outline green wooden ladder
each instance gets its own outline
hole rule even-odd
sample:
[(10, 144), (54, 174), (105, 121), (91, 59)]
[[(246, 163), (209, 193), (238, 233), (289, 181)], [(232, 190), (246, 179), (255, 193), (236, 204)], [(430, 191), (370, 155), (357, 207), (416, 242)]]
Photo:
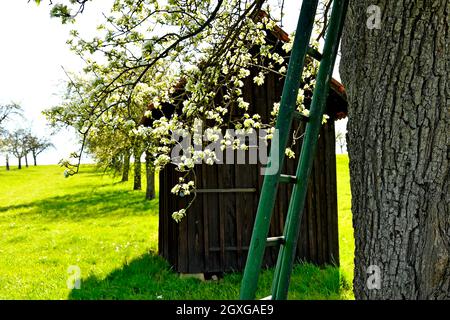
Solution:
[[(312, 49), (309, 45), (319, 0), (303, 0), (299, 18), (288, 70), (282, 95), (280, 109), (276, 124), (277, 133), (273, 138), (269, 164), (268, 168), (275, 165), (278, 169), (275, 174), (265, 175), (245, 269), (241, 287), (240, 298), (246, 300), (255, 299), (257, 283), (266, 246), (280, 245), (280, 249), (272, 286), (272, 295), (264, 299), (280, 300), (287, 299), (289, 283), (293, 266), (308, 183), (326, 104), (330, 84), (349, 0), (334, 0), (333, 6), (324, 44), (323, 55)], [(319, 61), (320, 65), (318, 73), (309, 115), (306, 119), (306, 129), (301, 150), (300, 159), (295, 176), (283, 175), (281, 171), (293, 119), (305, 119), (296, 109), (296, 101), (303, 71), (306, 54)], [(290, 183), (294, 184), (287, 215), (283, 236), (267, 238), (273, 209), (275, 202), (279, 183)], [(274, 152), (273, 145), (278, 145), (278, 152)]]

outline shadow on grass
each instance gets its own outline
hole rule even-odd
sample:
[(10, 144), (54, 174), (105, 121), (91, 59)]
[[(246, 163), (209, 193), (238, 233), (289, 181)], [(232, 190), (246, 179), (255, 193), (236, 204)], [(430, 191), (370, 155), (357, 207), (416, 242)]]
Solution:
[(201, 284), (198, 280), (190, 279), (180, 279), (176, 273), (172, 272), (167, 262), (162, 258), (153, 253), (149, 253), (141, 256), (110, 273), (106, 278), (102, 279), (92, 276), (81, 280), (81, 289), (73, 289), (69, 295), (68, 299), (75, 300), (93, 300), (106, 299), (135, 300), (144, 299), (148, 300), (157, 299), (177, 299), (177, 296), (183, 298), (189, 299), (186, 295), (190, 290), (195, 289)]
[(157, 198), (150, 201), (145, 201), (143, 193), (124, 190), (107, 190), (105, 191), (99, 191), (85, 192), (47, 198), (29, 203), (0, 207), (0, 213), (12, 210), (23, 210), (20, 216), (39, 215), (39, 219), (43, 219), (56, 220), (54, 219), (79, 221), (85, 219), (120, 216), (158, 214), (158, 203)]
[[(222, 279), (218, 281), (210, 281), (202, 282), (196, 279), (181, 279), (177, 273), (173, 272), (166, 261), (154, 253), (150, 253), (141, 256), (127, 263), (120, 268), (113, 271), (103, 279), (93, 276), (81, 280), (81, 288), (72, 290), (68, 298), (72, 300), (106, 300), (116, 299), (120, 300), (163, 299), (168, 300), (191, 299), (196, 300), (215, 299), (219, 300), (238, 299), (242, 276), (240, 273), (228, 274)], [(289, 299), (345, 299), (342, 280), (339, 275), (339, 269), (331, 267), (322, 268), (309, 264), (300, 264), (295, 266), (290, 287)], [(274, 270), (265, 270), (261, 273), (257, 297), (263, 297), (269, 295)]]

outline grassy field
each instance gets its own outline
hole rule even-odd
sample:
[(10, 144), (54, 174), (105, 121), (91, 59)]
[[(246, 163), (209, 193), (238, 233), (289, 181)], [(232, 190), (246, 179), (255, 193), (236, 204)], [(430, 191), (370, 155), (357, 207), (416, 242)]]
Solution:
[[(144, 192), (131, 190), (131, 183), (118, 183), (119, 179), (96, 172), (93, 167), (85, 166), (79, 175), (67, 179), (63, 178), (63, 170), (56, 166), (40, 166), (7, 172), (4, 167), (0, 168), (0, 299), (238, 299), (241, 274), (229, 274), (219, 281), (201, 282), (195, 279), (181, 279), (172, 271), (165, 261), (157, 256), (158, 200), (144, 201)], [(292, 279), (290, 299), (351, 299), (353, 295), (351, 289), (353, 262), (353, 233), (351, 225), (348, 161), (346, 156), (338, 156), (339, 218), (340, 227), (341, 269), (329, 267), (323, 269), (307, 264), (296, 265)], [(67, 283), (72, 273), (67, 269), (71, 266), (78, 266), (81, 272), (81, 289), (68, 290)], [(267, 295), (270, 288), (272, 270), (265, 270), (261, 276), (259, 297)]]
[(354, 267), (354, 237), (352, 221), (351, 206), (351, 192), (350, 187), (349, 164), (348, 155), (337, 155), (337, 178), (339, 221), (338, 219), (339, 229), (339, 243), (340, 251), (341, 273), (350, 284), (352, 287)]

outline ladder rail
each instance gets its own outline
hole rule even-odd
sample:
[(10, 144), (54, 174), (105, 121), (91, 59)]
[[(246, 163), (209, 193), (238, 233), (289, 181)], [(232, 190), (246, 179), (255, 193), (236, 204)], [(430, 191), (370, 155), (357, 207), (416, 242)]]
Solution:
[[(270, 161), (271, 165), (278, 165), (278, 169), (283, 164), (289, 133), (292, 125), (293, 115), (296, 105), (296, 101), (298, 93), (306, 55), (308, 48), (314, 23), (315, 15), (309, 14), (317, 11), (318, 3), (319, 0), (303, 0), (292, 52), (281, 100), (279, 114), (277, 119), (276, 128), (279, 134), (274, 137), (271, 145), (278, 144), (278, 154), (270, 153)], [(249, 249), (247, 262), (244, 271), (240, 294), (240, 299), (247, 300), (254, 299), (256, 294), (257, 284), (265, 249), (266, 241), (270, 225), (270, 221), (276, 198), (280, 173), (279, 169), (276, 174), (265, 176), (262, 188), (250, 244)]]
[(333, 7), (328, 28), (323, 52), (310, 109), (310, 118), (307, 124), (296, 175), (299, 181), (294, 187), (289, 206), (285, 229), (285, 244), (281, 246), (274, 277), (272, 291), (272, 299), (276, 300), (287, 299), (290, 278), (292, 271), (301, 224), (302, 214), (303, 214), (308, 183), (312, 168), (323, 115), (325, 110), (329, 88), (341, 36), (347, 8), (348, 4), (348, 0), (334, 0)]
[[(311, 54), (312, 50), (309, 46), (315, 15), (318, 5), (318, 0), (303, 0), (292, 52), (281, 100), (281, 104), (276, 126), (279, 134), (274, 136), (270, 155), (270, 165), (277, 165), (277, 172), (273, 175), (265, 175), (263, 184), (243, 278), (240, 293), (240, 299), (254, 299), (259, 275), (266, 245), (278, 244), (280, 248), (272, 286), (272, 294), (268, 299), (280, 300), (287, 299), (288, 291), (299, 234), (309, 178), (311, 171), (328, 94), (331, 79), (344, 23), (349, 0), (334, 0), (333, 7), (327, 32), (323, 54), (313, 52), (320, 65), (307, 124), (296, 176), (280, 175), (285, 156), (284, 151), (287, 145), (288, 138), (294, 118), (301, 118), (295, 111), (297, 96), (304, 67), (306, 53)], [(286, 183), (295, 183), (289, 206), (283, 236), (267, 239), (271, 217), (277, 194), (279, 182)], [(278, 152), (273, 152), (273, 145), (278, 146)]]

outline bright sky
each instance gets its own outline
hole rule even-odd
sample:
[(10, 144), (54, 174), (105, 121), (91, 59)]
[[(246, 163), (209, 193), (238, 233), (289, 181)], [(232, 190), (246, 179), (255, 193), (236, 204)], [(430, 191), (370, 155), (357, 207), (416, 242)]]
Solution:
[[(107, 12), (109, 0), (95, 1), (88, 3), (84, 12), (77, 20), (76, 25), (62, 25), (58, 19), (50, 19), (48, 1), (42, 1), (41, 5), (37, 6), (27, 0), (16, 0), (3, 3), (0, 12), (0, 31), (2, 46), (0, 53), (0, 103), (8, 103), (12, 101), (19, 103), (25, 109), (25, 119), (10, 124), (10, 128), (26, 128), (31, 126), (34, 133), (39, 136), (50, 136), (51, 133), (40, 111), (59, 103), (64, 87), (63, 82), (66, 78), (62, 66), (69, 71), (76, 71), (82, 68), (82, 61), (69, 51), (66, 41), (70, 30), (76, 27), (82, 34), (89, 35), (93, 33), (101, 18), (101, 12)], [(75, 134), (69, 130), (63, 130), (50, 137), (56, 148), (48, 150), (37, 159), (39, 164), (54, 164), (79, 148)], [(301, 1), (287, 1), (287, 8), (284, 20), (284, 29), (289, 33), (295, 30)], [(339, 79), (336, 67), (335, 78)], [(344, 123), (337, 126), (345, 128)]]

